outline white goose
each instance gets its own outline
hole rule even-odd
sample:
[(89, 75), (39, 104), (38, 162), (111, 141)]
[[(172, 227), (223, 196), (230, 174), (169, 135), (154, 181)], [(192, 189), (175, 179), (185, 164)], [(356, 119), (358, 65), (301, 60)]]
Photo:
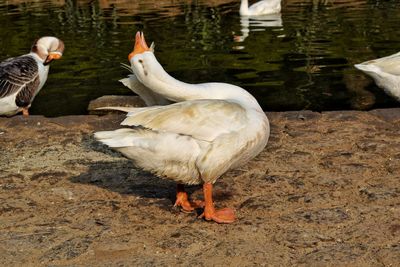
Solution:
[(240, 15), (245, 16), (254, 16), (270, 14), (279, 13), (281, 10), (281, 0), (263, 0), (255, 3), (249, 7), (248, 0), (241, 0), (240, 11), (239, 10)]
[(49, 63), (54, 60), (61, 58), (64, 48), (64, 43), (56, 37), (43, 37), (34, 42), (30, 53), (17, 57), (8, 59), (0, 63), (0, 115), (11, 116), (21, 111), (22, 111), (24, 115), (29, 115), (28, 110), (34, 98), (43, 86), (47, 79), (49, 68)]
[[(128, 55), (133, 71), (138, 80), (145, 86), (165, 98), (176, 103), (170, 105), (139, 108), (130, 108), (127, 117), (121, 124), (128, 127), (112, 131), (95, 132), (95, 138), (133, 160), (136, 165), (157, 175), (171, 179), (178, 183), (177, 197), (175, 205), (187, 211), (191, 211), (197, 206), (205, 206), (203, 215), (206, 220), (213, 220), (219, 223), (230, 223), (234, 221), (235, 217), (233, 209), (227, 208), (216, 210), (212, 198), (213, 183), (228, 170), (236, 167), (250, 160), (263, 150), (267, 143), (269, 136), (269, 123), (265, 114), (253, 96), (243, 89), (230, 84), (218, 83), (189, 84), (176, 80), (165, 71), (147, 45), (143, 36), (137, 33), (134, 51)], [(204, 203), (196, 202), (189, 202), (187, 193), (184, 191), (183, 184), (203, 184)]]
[(393, 97), (400, 102), (400, 51), (398, 53), (385, 57), (368, 61), (355, 65), (356, 68), (362, 71), (372, 77), (377, 85), (383, 89), (388, 94)]

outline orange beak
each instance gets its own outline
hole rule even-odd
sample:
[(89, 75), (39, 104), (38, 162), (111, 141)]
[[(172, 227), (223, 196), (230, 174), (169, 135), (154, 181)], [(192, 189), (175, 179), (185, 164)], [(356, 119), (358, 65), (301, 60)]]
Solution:
[(50, 63), (51, 62), (56, 59), (60, 59), (62, 57), (62, 53), (57, 51), (52, 51), (54, 52), (49, 52), (49, 54), (46, 59), (44, 63), (45, 65)]
[(128, 60), (130, 61), (135, 55), (140, 54), (147, 51), (151, 51), (151, 50), (146, 43), (144, 36), (145, 35), (141, 32), (137, 32), (136, 35), (135, 40), (135, 44), (134, 49), (128, 56)]
[(48, 56), (48, 60), (59, 59), (62, 57), (62, 53), (58, 52), (50, 52)]

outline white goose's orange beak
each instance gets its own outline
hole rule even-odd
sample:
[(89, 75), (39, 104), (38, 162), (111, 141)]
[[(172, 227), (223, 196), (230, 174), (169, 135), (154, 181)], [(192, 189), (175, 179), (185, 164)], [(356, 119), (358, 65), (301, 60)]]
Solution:
[(143, 32), (137, 32), (136, 35), (135, 40), (135, 44), (134, 49), (128, 56), (128, 60), (130, 61), (135, 55), (140, 54), (147, 51), (151, 51), (151, 50), (146, 43)]

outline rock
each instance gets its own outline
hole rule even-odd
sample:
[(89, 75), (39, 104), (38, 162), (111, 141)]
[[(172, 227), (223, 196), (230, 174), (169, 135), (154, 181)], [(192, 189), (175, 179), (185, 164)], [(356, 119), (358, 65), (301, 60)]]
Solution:
[(89, 102), (88, 110), (89, 114), (96, 115), (100, 115), (110, 113), (115, 113), (120, 111), (108, 110), (97, 110), (97, 108), (106, 107), (142, 107), (146, 106), (142, 99), (138, 96), (133, 96), (105, 95)]
[[(126, 114), (66, 116), (54, 118), (39, 116), (0, 118), (0, 163), (0, 266), (32, 265), (37, 266), (215, 266), (391, 266), (400, 266), (399, 250), (400, 218), (400, 181), (398, 174), (400, 170), (399, 118), (400, 108), (367, 112), (354, 111), (316, 112), (268, 112), (272, 136), (266, 148), (254, 159), (235, 170), (230, 171), (216, 181), (214, 194), (217, 208), (231, 207), (236, 210), (237, 221), (229, 225), (220, 225), (197, 218), (201, 213), (201, 208), (189, 214), (171, 210), (175, 201), (176, 185), (173, 181), (159, 178), (135, 167), (134, 163), (95, 140), (92, 133), (101, 130), (118, 129)], [(203, 198), (201, 186), (186, 187), (192, 200)], [(122, 105), (118, 102), (105, 102), (99, 106)]]

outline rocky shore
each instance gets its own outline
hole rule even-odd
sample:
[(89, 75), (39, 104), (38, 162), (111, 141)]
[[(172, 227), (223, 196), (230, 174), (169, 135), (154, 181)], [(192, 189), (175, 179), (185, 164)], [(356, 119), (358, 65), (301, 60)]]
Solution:
[[(317, 113), (306, 111), (297, 112), (267, 113), (271, 123), (271, 136), (268, 146), (258, 157), (239, 169), (231, 171), (217, 181), (215, 196), (218, 205), (235, 207), (239, 219), (231, 225), (220, 225), (199, 219), (196, 213), (184, 213), (173, 208), (175, 184), (135, 168), (130, 161), (95, 141), (92, 134), (96, 130), (115, 129), (123, 118), (121, 114), (74, 116), (47, 118), (40, 116), (0, 118), (0, 256), (0, 266), (273, 266), (400, 266), (400, 108), (365, 112), (349, 111)], [(201, 188), (193, 186), (190, 190), (194, 196), (201, 196)]]

